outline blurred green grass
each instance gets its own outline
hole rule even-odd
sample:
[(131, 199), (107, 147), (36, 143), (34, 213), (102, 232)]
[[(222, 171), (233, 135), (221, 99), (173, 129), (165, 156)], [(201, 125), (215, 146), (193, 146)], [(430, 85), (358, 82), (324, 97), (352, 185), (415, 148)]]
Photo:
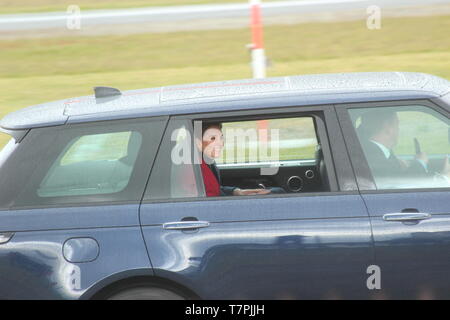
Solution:
[[(248, 3), (248, 1), (242, 0), (220, 0), (216, 1), (208, 0), (129, 0), (125, 1), (121, 0), (75, 0), (0, 0), (0, 14), (47, 12), (48, 11), (66, 11), (69, 5), (78, 5), (82, 10), (101, 9), (135, 8), (139, 7), (162, 6), (187, 5), (205, 4), (224, 3)], [(264, 0), (265, 2), (276, 1), (281, 1), (279, 0)]]
[[(8, 40), (0, 41), (0, 77), (20, 77), (52, 75), (96, 73), (107, 73), (121, 71), (133, 71), (180, 68), (188, 66), (205, 67), (240, 64), (249, 62), (250, 56), (245, 46), (251, 40), (250, 29), (237, 29), (235, 30), (218, 30), (112, 36), (74, 37)], [(447, 33), (450, 28), (450, 15), (440, 16), (384, 19), (382, 30), (368, 30), (364, 21), (359, 21), (271, 26), (265, 27), (265, 41), (268, 56), (275, 64), (298, 61), (312, 61), (341, 58), (351, 60), (355, 58), (393, 55), (411, 53), (450, 52), (450, 38)], [(442, 65), (442, 73), (448, 71), (448, 61), (440, 61)], [(424, 61), (417, 66), (426, 66), (430, 61)], [(367, 68), (371, 68), (371, 61), (367, 60)]]
[[(113, 86), (125, 90), (184, 83), (251, 78), (250, 57), (244, 45), (250, 42), (249, 29), (236, 30), (221, 30), (118, 36), (49, 38), (37, 39), (4, 40), (0, 42), (0, 116), (26, 106), (59, 99), (92, 94), (92, 87), (100, 85)], [(368, 30), (364, 21), (355, 21), (328, 23), (312, 23), (284, 26), (269, 26), (265, 28), (266, 52), (272, 63), (267, 76), (279, 76), (299, 74), (371, 71), (405, 71), (426, 72), (450, 79), (450, 15), (443, 16), (398, 18), (383, 19), (382, 30)], [(0, 138), (0, 145), (4, 145), (6, 137)]]

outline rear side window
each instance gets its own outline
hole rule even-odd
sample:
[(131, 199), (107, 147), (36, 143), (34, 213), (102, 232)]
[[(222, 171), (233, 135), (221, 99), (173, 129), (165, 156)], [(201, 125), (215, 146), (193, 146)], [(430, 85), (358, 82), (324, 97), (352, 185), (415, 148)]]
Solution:
[(140, 201), (164, 130), (166, 118), (157, 118), (109, 121), (69, 125), (57, 127), (32, 129), (0, 169), (0, 185), (2, 189), (0, 196), (0, 208), (28, 207), (65, 204), (70, 205), (97, 203), (118, 203)]
[(142, 144), (142, 134), (137, 131), (118, 132), (86, 135), (73, 139), (59, 156), (53, 164), (40, 185), (37, 191), (38, 197), (73, 196), (103, 194), (107, 194), (121, 192), (129, 183), (136, 159)]
[[(289, 118), (231, 122), (223, 123), (222, 130), (224, 134), (225, 146), (221, 157), (217, 159), (217, 164), (242, 164), (247, 163), (291, 161), (302, 160), (315, 160), (318, 143), (316, 136), (314, 121), (312, 117), (300, 117), (298, 118)], [(260, 151), (264, 142), (268, 143), (267, 152)], [(274, 147), (271, 143), (271, 139), (276, 139), (277, 143)], [(273, 151), (276, 147), (277, 152)]]

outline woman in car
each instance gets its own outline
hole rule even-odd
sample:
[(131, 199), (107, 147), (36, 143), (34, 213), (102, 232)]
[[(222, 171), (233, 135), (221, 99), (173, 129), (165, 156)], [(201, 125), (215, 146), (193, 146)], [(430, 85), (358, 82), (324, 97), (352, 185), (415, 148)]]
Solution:
[(237, 187), (227, 186), (222, 186), (219, 171), (214, 160), (220, 156), (224, 146), (224, 139), (222, 131), (222, 123), (210, 123), (208, 124), (203, 124), (202, 131), (202, 141), (196, 140), (198, 149), (202, 151), (201, 167), (205, 188), (205, 192), (208, 197), (213, 196), (228, 196), (233, 195), (237, 196), (248, 195), (262, 195), (271, 193), (272, 189), (241, 189)]

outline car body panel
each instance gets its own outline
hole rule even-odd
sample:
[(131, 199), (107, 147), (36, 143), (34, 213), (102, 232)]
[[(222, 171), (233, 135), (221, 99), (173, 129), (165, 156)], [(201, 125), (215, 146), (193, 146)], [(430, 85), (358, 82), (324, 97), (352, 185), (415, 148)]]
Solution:
[(107, 227), (130, 227), (139, 226), (138, 208), (138, 204), (131, 204), (127, 205), (107, 205), (85, 206), (72, 206), (49, 208), (41, 208), (0, 211), (0, 217), (1, 221), (0, 228), (0, 232), (13, 231), (11, 232), (22, 231), (44, 230), (65, 229), (75, 229)]
[[(0, 244), (0, 296), (4, 299), (79, 299), (92, 287), (96, 285), (102, 280), (117, 274), (138, 269), (146, 269), (151, 275), (151, 265), (146, 252), (137, 215), (139, 205), (127, 205), (127, 206), (64, 208), (33, 210), (14, 210), (0, 212), (0, 224), (2, 232), (7, 230), (15, 235), (6, 243)], [(89, 248), (78, 246), (65, 247), (67, 241), (90, 239), (89, 243), (97, 243), (97, 248)], [(67, 257), (86, 257), (90, 257), (78, 262), (68, 262)], [(92, 250), (99, 250), (94, 256)]]
[[(262, 108), (273, 100), (280, 106), (285, 106), (289, 99), (298, 105), (331, 104), (329, 103), (387, 100), (401, 98), (398, 96), (421, 98), (439, 97), (449, 92), (450, 86), (447, 80), (426, 74), (399, 72), (373, 72), (371, 73), (358, 73), (311, 75), (261, 79), (256, 80), (252, 79), (216, 82), (127, 91), (112, 99), (104, 99), (96, 100), (94, 96), (88, 96), (58, 101), (30, 107), (7, 115), (0, 121), (0, 127), (7, 129), (18, 129), (63, 124), (68, 121), (72, 123), (133, 117), (206, 112), (247, 108), (244, 101), (249, 103), (253, 100), (260, 99), (258, 108)], [(272, 103), (269, 107), (275, 107)]]
[[(373, 248), (370, 226), (366, 208), (359, 195), (322, 196), (309, 196), (275, 197), (263, 199), (213, 200), (171, 203), (144, 203), (140, 209), (144, 235), (156, 275), (168, 278), (193, 288), (202, 299), (234, 299), (325, 298), (338, 297), (357, 298), (366, 293), (366, 268), (373, 263)], [(162, 223), (181, 221), (185, 217), (194, 217), (200, 221), (210, 222), (209, 227), (191, 231), (167, 230), (163, 228)]]
[(322, 93), (318, 92), (313, 94), (301, 95), (292, 92), (261, 95), (246, 97), (234, 97), (221, 101), (217, 101), (213, 99), (175, 103), (165, 103), (158, 106), (152, 106), (147, 108), (135, 109), (131, 109), (125, 113), (122, 111), (107, 113), (70, 116), (67, 123), (81, 123), (89, 121), (98, 121), (131, 118), (169, 115), (178, 115), (200, 113), (208, 113), (226, 111), (255, 110), (267, 110), (273, 108), (285, 107), (312, 106), (325, 104), (350, 103), (355, 103), (363, 101), (384, 101), (418, 99), (430, 99), (440, 97), (433, 92), (413, 91), (394, 91), (366, 92), (351, 92), (345, 93)]
[(18, 130), (36, 127), (62, 125), (68, 120), (68, 116), (64, 114), (65, 100), (59, 100), (61, 101), (50, 102), (24, 108), (9, 114), (2, 118), (0, 125), (3, 129)]
[[(450, 195), (448, 191), (442, 192), (429, 192), (395, 192), (371, 193), (362, 195), (371, 216), (371, 221), (375, 246), (376, 260), (381, 270), (382, 276), (381, 294), (386, 298), (399, 299), (447, 299), (450, 286), (450, 279), (447, 274), (450, 267)], [(415, 209), (419, 212), (431, 214), (431, 219), (415, 222), (385, 221), (382, 215), (390, 213), (399, 213), (406, 209)]]

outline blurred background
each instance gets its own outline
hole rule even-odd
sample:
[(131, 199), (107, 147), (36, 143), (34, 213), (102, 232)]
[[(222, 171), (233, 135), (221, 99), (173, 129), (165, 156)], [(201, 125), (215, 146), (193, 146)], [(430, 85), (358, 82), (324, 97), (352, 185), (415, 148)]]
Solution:
[[(252, 40), (250, 25), (250, 6), (248, 1), (228, 0), (46, 0), (0, 0), (0, 116), (27, 106), (55, 100), (92, 94), (93, 86), (111, 86), (125, 90), (186, 83), (251, 78), (252, 74), (249, 45)], [(303, 0), (297, 1), (265, 0), (261, 2), (268, 77), (301, 74), (366, 71), (403, 71), (424, 72), (450, 79), (450, 0)], [(6, 141), (6, 136), (0, 136), (0, 148)]]

